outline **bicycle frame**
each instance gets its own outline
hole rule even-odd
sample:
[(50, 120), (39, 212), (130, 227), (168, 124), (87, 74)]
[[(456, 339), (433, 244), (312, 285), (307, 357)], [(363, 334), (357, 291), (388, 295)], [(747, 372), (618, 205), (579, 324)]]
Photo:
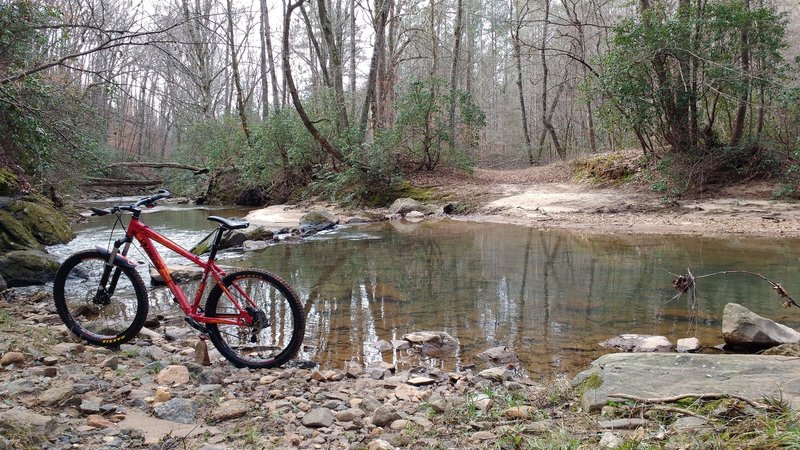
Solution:
[[(227, 274), (214, 261), (214, 252), (207, 262), (191, 253), (166, 237), (157, 232), (141, 221), (135, 213), (128, 226), (125, 238), (117, 241), (114, 246), (116, 250), (112, 253), (111, 262), (121, 245), (126, 244), (120, 255), (126, 256), (133, 238), (137, 241), (151, 261), (181, 308), (188, 318), (200, 323), (222, 324), (239, 326), (252, 324), (253, 320), (251, 316), (224, 285), (221, 279)], [(178, 284), (172, 279), (169, 269), (158, 251), (154, 246), (153, 241), (157, 242), (203, 269), (203, 275), (194, 298), (191, 304)], [(200, 312), (200, 302), (208, 282), (209, 275), (238, 310), (238, 314), (222, 314), (211, 317), (206, 316), (205, 312)], [(254, 303), (241, 288), (235, 286), (238, 292), (254, 307)]]

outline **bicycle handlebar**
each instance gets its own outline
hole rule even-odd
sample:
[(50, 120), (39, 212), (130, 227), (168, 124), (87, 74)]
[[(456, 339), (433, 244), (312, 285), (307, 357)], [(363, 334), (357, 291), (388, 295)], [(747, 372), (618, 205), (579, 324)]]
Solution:
[(118, 212), (119, 211), (126, 211), (134, 213), (141, 212), (141, 205), (150, 208), (156, 206), (156, 202), (159, 200), (171, 197), (171, 193), (165, 189), (161, 189), (154, 195), (140, 199), (136, 203), (128, 205), (117, 205), (107, 208), (102, 209), (100, 208), (90, 208), (93, 216), (102, 216)]

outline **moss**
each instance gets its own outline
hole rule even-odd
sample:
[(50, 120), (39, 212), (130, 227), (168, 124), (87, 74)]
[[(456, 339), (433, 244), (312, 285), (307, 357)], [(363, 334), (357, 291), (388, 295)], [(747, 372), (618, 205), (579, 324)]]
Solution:
[(11, 195), (17, 190), (18, 177), (13, 173), (7, 169), (3, 168), (0, 168), (0, 195)]
[(580, 383), (575, 389), (578, 396), (581, 396), (588, 391), (595, 390), (599, 388), (603, 383), (603, 381), (599, 374), (595, 372), (590, 374), (583, 380)]
[(66, 243), (73, 239), (75, 235), (70, 226), (67, 218), (53, 207), (48, 200), (40, 196), (28, 196), (21, 200), (13, 200), (9, 202), (9, 208), (16, 218), (33, 236), (38, 242), (47, 245)]
[(28, 248), (42, 249), (43, 247), (37, 240), (26, 225), (20, 221), (12, 214), (8, 211), (4, 210), (0, 210), (0, 250), (4, 251), (13, 250), (20, 250)]

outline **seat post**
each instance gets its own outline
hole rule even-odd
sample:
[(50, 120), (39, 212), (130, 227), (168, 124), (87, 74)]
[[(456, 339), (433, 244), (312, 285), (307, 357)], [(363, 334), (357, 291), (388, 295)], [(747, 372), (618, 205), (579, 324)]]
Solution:
[(219, 226), (211, 247), (209, 256), (208, 261), (214, 261), (218, 248), (222, 238), (223, 232), (227, 230), (223, 225)]

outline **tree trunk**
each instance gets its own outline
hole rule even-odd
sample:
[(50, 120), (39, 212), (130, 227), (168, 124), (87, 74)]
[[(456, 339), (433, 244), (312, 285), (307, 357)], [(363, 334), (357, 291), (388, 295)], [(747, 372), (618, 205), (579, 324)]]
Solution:
[(344, 96), (342, 58), (339, 44), (334, 34), (332, 21), (327, 9), (326, 0), (317, 0), (318, 10), (322, 31), (330, 56), (334, 94), (337, 112), (337, 123), (339, 131), (342, 132), (348, 127), (348, 121), (346, 104)]
[(332, 145), (318, 130), (308, 115), (303, 105), (293, 79), (291, 68), (289, 55), (291, 50), (289, 38), (290, 30), (291, 18), (293, 10), (301, 6), (305, 0), (299, 0), (288, 5), (284, 18), (282, 63), (283, 61), (284, 78), (293, 103), (297, 112), (306, 128), (323, 150), (325, 152), (333, 158), (334, 162), (340, 161), (344, 158), (339, 149)]
[(246, 139), (248, 147), (252, 147), (252, 140), (247, 117), (246, 110), (245, 99), (242, 87), (239, 70), (237, 52), (234, 37), (232, 0), (227, 0), (227, 10), (228, 36), (231, 67), (236, 94), (236, 102), (237, 110)]
[(268, 79), (269, 73), (266, 42), (267, 38), (267, 23), (268, 19), (267, 10), (267, 0), (260, 0), (260, 64), (261, 82), (262, 120), (266, 120), (269, 114), (270, 107), (269, 102), (269, 84)]
[(463, 27), (462, 23), (463, 19), (463, 0), (457, 0), (457, 5), (454, 29), (454, 37), (452, 63), (450, 82), (450, 90), (449, 119), (449, 133), (451, 141), (451, 150), (455, 150), (456, 144), (455, 128), (456, 116), (456, 92), (458, 85), (458, 69), (460, 57), (460, 51), (462, 31)]
[(356, 35), (355, 0), (349, 0), (350, 28), (350, 100), (351, 104), (350, 107), (351, 111), (350, 112), (354, 121), (357, 113), (356, 111), (357, 69), (357, 56)]
[[(515, 17), (513, 11), (513, 7), (516, 0), (511, 0), (512, 15), (514, 22), (510, 28), (513, 50), (513, 56), (516, 68), (516, 72), (517, 78), (516, 83), (518, 90), (519, 101), (521, 114), (521, 122), (525, 144), (525, 149), (528, 156), (529, 164), (533, 165), (535, 161), (530, 134), (528, 124), (527, 110), (525, 102), (523, 83), (523, 76), (521, 58), (521, 45), (520, 34), (522, 26), (522, 21), (525, 15), (518, 9)], [(525, 8), (527, 13), (527, 2)]]
[[(737, 111), (731, 136), (730, 145), (734, 146), (738, 145), (743, 135), (745, 120), (747, 112), (747, 105), (750, 93), (750, 54), (748, 28), (748, 24), (744, 24), (741, 28), (741, 74), (740, 81), (742, 85), (742, 91), (739, 97)], [(750, 0), (745, 0), (744, 5), (749, 12), (750, 6)]]
[(564, 87), (562, 82), (552, 103), (548, 108), (548, 81), (549, 71), (546, 52), (550, 12), (550, 4), (549, 0), (544, 0), (545, 6), (545, 12), (542, 39), (542, 43), (540, 51), (540, 55), (542, 67), (542, 93), (541, 97), (542, 103), (542, 122), (544, 129), (539, 141), (539, 155), (541, 156), (543, 148), (545, 130), (550, 134), (553, 144), (560, 159), (566, 160), (566, 152), (562, 147), (551, 120), (561, 93)]

